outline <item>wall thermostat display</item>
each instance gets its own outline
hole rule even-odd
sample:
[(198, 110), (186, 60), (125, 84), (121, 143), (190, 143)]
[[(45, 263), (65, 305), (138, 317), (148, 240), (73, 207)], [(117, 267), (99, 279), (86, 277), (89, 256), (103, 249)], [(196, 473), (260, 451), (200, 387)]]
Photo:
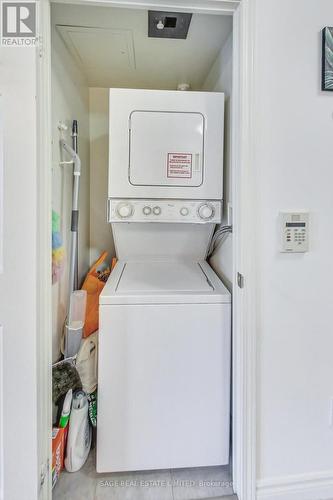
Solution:
[(293, 212), (280, 213), (281, 232), (282, 238), (282, 245), (281, 252), (296, 252), (303, 253), (308, 251), (309, 247), (309, 214), (300, 212), (297, 213)]

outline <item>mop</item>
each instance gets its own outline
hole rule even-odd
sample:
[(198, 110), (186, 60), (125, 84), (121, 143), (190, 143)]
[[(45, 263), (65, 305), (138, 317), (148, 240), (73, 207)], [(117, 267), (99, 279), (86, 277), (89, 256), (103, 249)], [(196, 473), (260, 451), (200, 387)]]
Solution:
[(80, 347), (85, 316), (86, 298), (86, 292), (82, 290), (78, 291), (78, 232), (79, 210), (79, 195), (81, 168), (81, 161), (77, 151), (77, 137), (78, 133), (77, 120), (74, 120), (72, 127), (73, 146), (68, 145), (62, 137), (60, 140), (60, 146), (72, 159), (68, 162), (62, 162), (62, 164), (73, 163), (73, 189), (72, 202), (71, 225), (71, 243), (69, 269), (68, 298), (68, 313), (65, 328), (65, 358), (72, 357), (76, 355)]
[[(68, 471), (73, 472), (79, 470), (87, 459), (91, 446), (92, 432), (88, 413), (89, 407), (87, 394), (82, 389), (82, 383), (76, 366), (76, 358), (80, 348), (85, 318), (87, 294), (86, 290), (78, 290), (78, 232), (79, 210), (79, 194), (81, 167), (81, 161), (77, 151), (77, 121), (74, 119), (72, 127), (72, 146), (68, 145), (61, 135), (60, 146), (70, 157), (70, 161), (63, 161), (62, 164), (73, 164), (73, 183), (71, 225), (71, 242), (69, 268), (68, 297), (68, 308), (65, 326), (65, 344), (64, 355), (65, 359), (53, 366), (53, 401), (58, 403), (62, 401), (61, 409), (60, 426), (68, 426), (68, 432), (66, 450), (65, 466)], [(60, 131), (64, 130), (65, 126), (59, 126)]]

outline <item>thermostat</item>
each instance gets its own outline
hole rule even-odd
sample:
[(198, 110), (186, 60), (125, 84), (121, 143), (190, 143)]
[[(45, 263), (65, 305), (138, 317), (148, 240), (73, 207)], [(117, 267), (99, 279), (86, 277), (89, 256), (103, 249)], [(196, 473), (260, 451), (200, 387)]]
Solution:
[(303, 253), (309, 251), (309, 213), (299, 212), (285, 212), (280, 214), (280, 218), (282, 241), (281, 252), (296, 252)]

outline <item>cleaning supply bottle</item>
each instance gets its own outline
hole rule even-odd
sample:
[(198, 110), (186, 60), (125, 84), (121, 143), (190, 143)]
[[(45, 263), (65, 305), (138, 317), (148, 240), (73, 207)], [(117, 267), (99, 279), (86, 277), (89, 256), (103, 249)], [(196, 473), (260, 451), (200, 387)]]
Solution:
[(73, 391), (70, 388), (67, 393), (64, 401), (61, 415), (59, 423), (59, 427), (64, 428), (67, 426), (69, 420), (71, 409)]
[(72, 409), (69, 423), (69, 427), (67, 443), (67, 452), (65, 462), (65, 467), (68, 472), (76, 472), (83, 466), (87, 459), (91, 447), (92, 431), (89, 421), (88, 408), (88, 399), (86, 393), (83, 391), (77, 391), (74, 395), (72, 405)]

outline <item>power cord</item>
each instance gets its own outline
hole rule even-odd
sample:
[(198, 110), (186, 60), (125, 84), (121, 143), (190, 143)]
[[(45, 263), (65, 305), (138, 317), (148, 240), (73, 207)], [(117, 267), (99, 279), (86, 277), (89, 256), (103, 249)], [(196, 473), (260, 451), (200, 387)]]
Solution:
[(232, 226), (230, 225), (226, 225), (224, 226), (220, 226), (215, 232), (212, 237), (209, 248), (208, 253), (208, 257), (210, 257), (220, 246), (225, 240), (228, 234), (232, 233)]

